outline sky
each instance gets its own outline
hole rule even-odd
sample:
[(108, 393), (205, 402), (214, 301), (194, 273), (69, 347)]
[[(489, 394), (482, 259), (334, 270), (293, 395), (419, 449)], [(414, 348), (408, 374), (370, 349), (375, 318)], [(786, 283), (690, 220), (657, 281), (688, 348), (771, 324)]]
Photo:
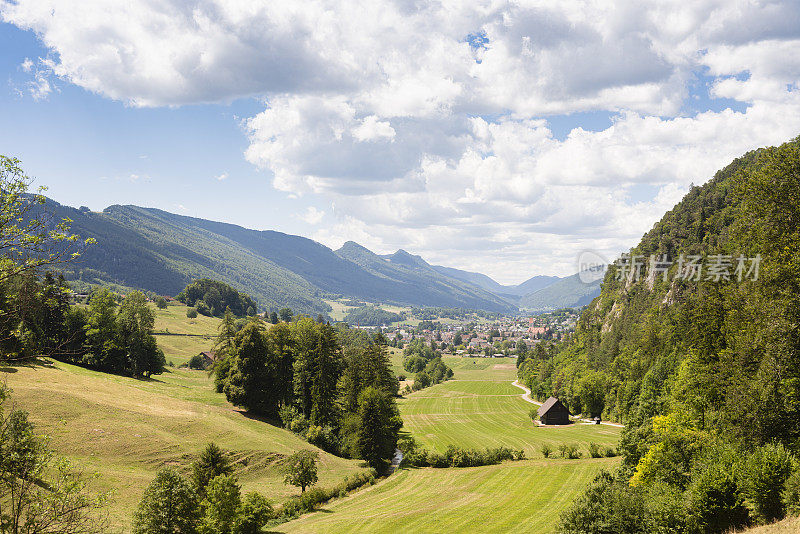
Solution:
[(381, 254), (403, 248), (433, 263), (485, 273), (511, 285), (540, 274), (565, 276), (576, 272), (578, 255), (589, 250), (609, 259), (632, 246), (694, 185), (700, 185), (737, 156), (757, 147), (779, 144), (800, 135), (800, 4), (797, 0), (585, 1), (311, 0), (300, 2), (261, 0), (0, 0), (0, 137), (0, 154), (20, 158), (24, 169), (59, 203), (101, 210), (112, 204), (134, 204), (204, 218), (307, 236), (335, 249), (351, 239)]

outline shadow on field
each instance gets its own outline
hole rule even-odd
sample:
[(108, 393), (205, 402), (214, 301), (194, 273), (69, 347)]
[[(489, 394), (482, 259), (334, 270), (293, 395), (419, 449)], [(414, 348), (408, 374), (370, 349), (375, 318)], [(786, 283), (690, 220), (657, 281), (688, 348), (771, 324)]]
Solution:
[(16, 373), (19, 368), (26, 368), (35, 369), (43, 367), (46, 368), (54, 368), (53, 361), (37, 357), (23, 360), (16, 360), (0, 362), (0, 372), (7, 373)]
[(278, 418), (261, 415), (250, 411), (235, 409), (235, 411), (247, 418), (261, 422), (263, 422), (279, 428), (283, 428), (282, 422)]

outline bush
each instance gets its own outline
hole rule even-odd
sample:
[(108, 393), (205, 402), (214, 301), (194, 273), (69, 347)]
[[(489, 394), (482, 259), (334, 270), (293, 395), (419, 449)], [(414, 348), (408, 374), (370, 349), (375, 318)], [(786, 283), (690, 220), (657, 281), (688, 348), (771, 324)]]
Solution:
[(198, 310), (195, 308), (188, 308), (186, 312), (186, 316), (191, 319), (197, 318), (198, 316)]
[(415, 446), (404, 452), (403, 465), (410, 465), (420, 467), (446, 468), (451, 467), (471, 467), (487, 465), (495, 465), (507, 460), (522, 460), (526, 457), (524, 451), (513, 451), (509, 448), (505, 447), (478, 449), (461, 448), (454, 446), (449, 446), (445, 453), (430, 451)]
[(561, 457), (565, 459), (579, 459), (582, 455), (579, 451), (577, 446), (573, 444), (560, 444), (559, 447), (559, 452)]
[(284, 427), (284, 428), (289, 429), (292, 421), (299, 415), (299, 411), (293, 406), (289, 405), (284, 405), (279, 408), (278, 413)]
[(687, 522), (693, 531), (708, 533), (719, 533), (746, 525), (748, 523), (749, 515), (733, 473), (729, 466), (719, 463), (711, 465), (693, 477), (690, 485), (686, 492), (687, 500)]
[(159, 296), (155, 297), (154, 302), (159, 309), (166, 309), (168, 304), (167, 303), (166, 299), (162, 296)]
[(598, 458), (602, 457), (602, 455), (600, 451), (600, 447), (597, 443), (591, 442), (590, 442), (587, 447), (589, 456), (592, 458)]
[(532, 421), (534, 421), (538, 420), (538, 410), (537, 408), (533, 408), (529, 410), (529, 415)]
[(782, 497), (786, 512), (792, 515), (800, 515), (800, 469), (793, 472), (786, 482)]
[(542, 443), (541, 447), (540, 448), (542, 454), (544, 458), (549, 458), (551, 453), (553, 452), (551, 447), (549, 443)]
[(769, 444), (759, 448), (747, 458), (743, 465), (740, 477), (741, 484), (745, 497), (745, 501), (754, 518), (764, 523), (772, 522), (782, 518), (785, 514), (785, 508), (782, 496), (786, 481), (791, 475), (794, 462), (791, 454), (781, 444)]
[(301, 434), (305, 433), (308, 428), (308, 422), (306, 418), (303, 414), (300, 414), (292, 420), (289, 425), (289, 429), (295, 433)]
[(339, 449), (339, 443), (335, 432), (332, 427), (325, 425), (327, 426), (310, 426), (306, 432), (306, 438), (308, 442), (328, 452), (334, 453), (338, 453)]
[(204, 363), (204, 359), (200, 354), (192, 356), (188, 363), (188, 368), (196, 370), (204, 370), (205, 368)]
[(604, 456), (607, 457), (614, 457), (618, 455), (618, 451), (612, 447), (607, 447), (604, 452)]

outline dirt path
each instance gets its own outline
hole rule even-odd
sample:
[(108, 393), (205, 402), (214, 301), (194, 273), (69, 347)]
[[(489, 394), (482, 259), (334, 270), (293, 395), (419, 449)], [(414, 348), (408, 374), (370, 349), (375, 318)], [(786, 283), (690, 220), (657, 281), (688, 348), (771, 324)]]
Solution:
[(512, 385), (523, 390), (525, 392), (521, 396), (522, 399), (527, 402), (540, 406), (543, 404), (537, 401), (533, 400), (531, 396), (531, 391), (526, 387), (522, 385), (516, 379), (512, 384)]

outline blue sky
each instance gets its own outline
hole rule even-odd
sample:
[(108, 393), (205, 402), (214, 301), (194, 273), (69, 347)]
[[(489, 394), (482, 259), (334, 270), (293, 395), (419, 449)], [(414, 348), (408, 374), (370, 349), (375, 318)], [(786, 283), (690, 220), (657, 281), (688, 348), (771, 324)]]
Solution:
[(295, 3), (166, 0), (157, 4), (116, 1), (0, 0), (0, 69), (6, 81), (0, 90), (0, 153), (17, 157), (59, 203), (99, 210), (114, 203), (136, 204), (263, 229), (273, 229), (308, 236), (334, 248), (351, 238), (382, 254), (402, 247), (436, 263), (484, 272), (504, 283), (516, 283), (536, 274), (571, 274), (578, 254), (587, 249), (611, 257), (630, 246), (694, 184), (704, 183), (719, 168), (747, 150), (788, 140), (800, 133), (800, 7), (793, 1), (703, 0), (686, 5), (665, 0), (647, 7), (622, 2), (606, 7), (578, 0), (543, 6), (523, 1), (501, 5), (416, 3), (413, 8), (393, 0)]
[(240, 125), (241, 118), (251, 116), (264, 108), (258, 98), (238, 99), (230, 103), (189, 105), (178, 107), (137, 108), (105, 98), (62, 80), (53, 79), (54, 89), (45, 99), (35, 100), (26, 88), (32, 77), (20, 67), (26, 58), (48, 57), (48, 51), (32, 32), (0, 23), (0, 66), (7, 82), (0, 93), (1, 120), (0, 139), (3, 154), (19, 158), (26, 172), (48, 188), (48, 195), (63, 204), (74, 206), (86, 205), (97, 212), (112, 204), (135, 204), (198, 217), (224, 220), (256, 229), (275, 229), (291, 233), (308, 233), (310, 227), (296, 216), (307, 204), (266, 186), (268, 173), (245, 161), (243, 154), (249, 143)]

